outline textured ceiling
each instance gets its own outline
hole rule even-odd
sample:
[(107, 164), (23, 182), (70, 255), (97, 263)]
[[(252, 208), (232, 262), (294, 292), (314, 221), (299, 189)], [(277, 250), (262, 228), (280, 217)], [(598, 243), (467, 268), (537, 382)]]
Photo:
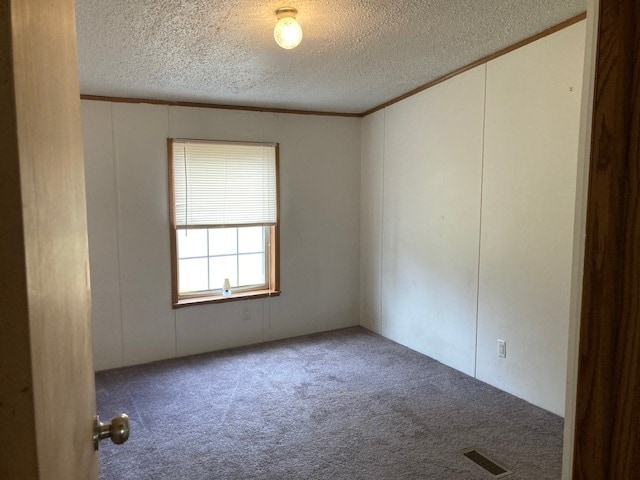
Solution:
[[(585, 11), (587, 0), (290, 0), (76, 0), (80, 82), (83, 94), (293, 109), (361, 113), (483, 57), (535, 34)], [(296, 6), (305, 37), (299, 47), (287, 51), (278, 47), (273, 38), (276, 8), (283, 6)]]

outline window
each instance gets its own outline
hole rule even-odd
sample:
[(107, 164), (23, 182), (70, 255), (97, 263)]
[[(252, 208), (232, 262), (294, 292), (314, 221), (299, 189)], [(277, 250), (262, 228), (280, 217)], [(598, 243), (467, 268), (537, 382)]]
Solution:
[[(278, 294), (278, 148), (275, 144), (240, 143), (176, 139), (169, 139), (170, 202), (173, 302), (174, 307), (198, 303), (219, 301)], [(231, 292), (225, 291), (225, 285), (229, 286)]]

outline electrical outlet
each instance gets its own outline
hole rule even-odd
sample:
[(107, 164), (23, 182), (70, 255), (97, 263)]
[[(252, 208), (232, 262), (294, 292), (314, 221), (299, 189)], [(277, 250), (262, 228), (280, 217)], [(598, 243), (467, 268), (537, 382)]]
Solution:
[(251, 320), (251, 312), (247, 306), (243, 307), (242, 315), (243, 321), (247, 321)]
[(505, 358), (506, 358), (506, 341), (499, 339), (497, 340), (498, 350), (498, 357)]

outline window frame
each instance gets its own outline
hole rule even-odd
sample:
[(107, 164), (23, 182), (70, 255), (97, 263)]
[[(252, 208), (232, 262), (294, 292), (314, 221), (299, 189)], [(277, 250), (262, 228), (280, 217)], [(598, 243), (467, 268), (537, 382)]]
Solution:
[[(261, 142), (245, 142), (203, 139), (167, 138), (168, 168), (169, 213), (172, 287), (172, 305), (174, 309), (192, 305), (219, 303), (238, 300), (276, 296), (281, 295), (280, 286), (279, 264), (280, 250), (279, 238), (280, 216), (280, 187), (279, 164), (279, 143)], [(268, 266), (266, 289), (262, 285), (257, 288), (241, 288), (232, 292), (230, 296), (223, 296), (220, 288), (212, 291), (179, 294), (179, 261), (177, 247), (177, 236), (178, 230), (186, 230), (182, 227), (178, 228), (176, 218), (173, 161), (173, 151), (174, 141), (181, 140), (209, 143), (253, 145), (272, 145), (275, 150), (276, 202), (277, 221), (275, 225), (269, 225), (257, 224), (269, 229), (268, 234), (268, 240), (265, 250), (268, 260), (264, 263)], [(230, 224), (220, 228), (240, 228), (252, 225)], [(199, 227), (195, 226), (192, 228), (216, 228), (214, 227)]]
[[(242, 256), (260, 253), (264, 255), (263, 267), (265, 272), (264, 283), (243, 285), (232, 287), (233, 291), (237, 293), (269, 289), (270, 281), (270, 264), (269, 260), (270, 256), (269, 245), (271, 230), (270, 226), (264, 225), (228, 225), (216, 227), (210, 226), (198, 226), (188, 227), (182, 226), (176, 227), (176, 237), (178, 237), (180, 231), (206, 231), (207, 254), (193, 257), (180, 257), (180, 240), (177, 241), (177, 255), (178, 275), (180, 270), (180, 262), (184, 260), (202, 259), (206, 259), (208, 264), (212, 258), (235, 257), (237, 269), (236, 275), (240, 275), (239, 263)], [(232, 229), (236, 230), (236, 253), (212, 254), (209, 251), (210, 239), (210, 231), (217, 229)], [(260, 252), (239, 252), (239, 234), (238, 230), (244, 228), (257, 228), (261, 229), (263, 233), (263, 238)], [(219, 288), (214, 288), (207, 290), (196, 290), (185, 293), (179, 294), (182, 299), (202, 297), (204, 295), (208, 296), (210, 291), (219, 290)], [(207, 264), (208, 276), (208, 281), (210, 281), (210, 266)], [(179, 283), (179, 274), (178, 276), (178, 285)]]

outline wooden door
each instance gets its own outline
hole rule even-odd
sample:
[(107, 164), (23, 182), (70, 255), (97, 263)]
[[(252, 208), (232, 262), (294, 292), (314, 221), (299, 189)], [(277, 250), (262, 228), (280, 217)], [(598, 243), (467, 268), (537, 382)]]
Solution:
[(0, 479), (90, 480), (97, 478), (97, 464), (92, 442), (92, 420), (95, 413), (95, 397), (92, 359), (88, 252), (74, 5), (74, 0), (0, 0), (0, 137), (2, 141), (0, 184), (0, 319), (2, 323), (0, 359)]

